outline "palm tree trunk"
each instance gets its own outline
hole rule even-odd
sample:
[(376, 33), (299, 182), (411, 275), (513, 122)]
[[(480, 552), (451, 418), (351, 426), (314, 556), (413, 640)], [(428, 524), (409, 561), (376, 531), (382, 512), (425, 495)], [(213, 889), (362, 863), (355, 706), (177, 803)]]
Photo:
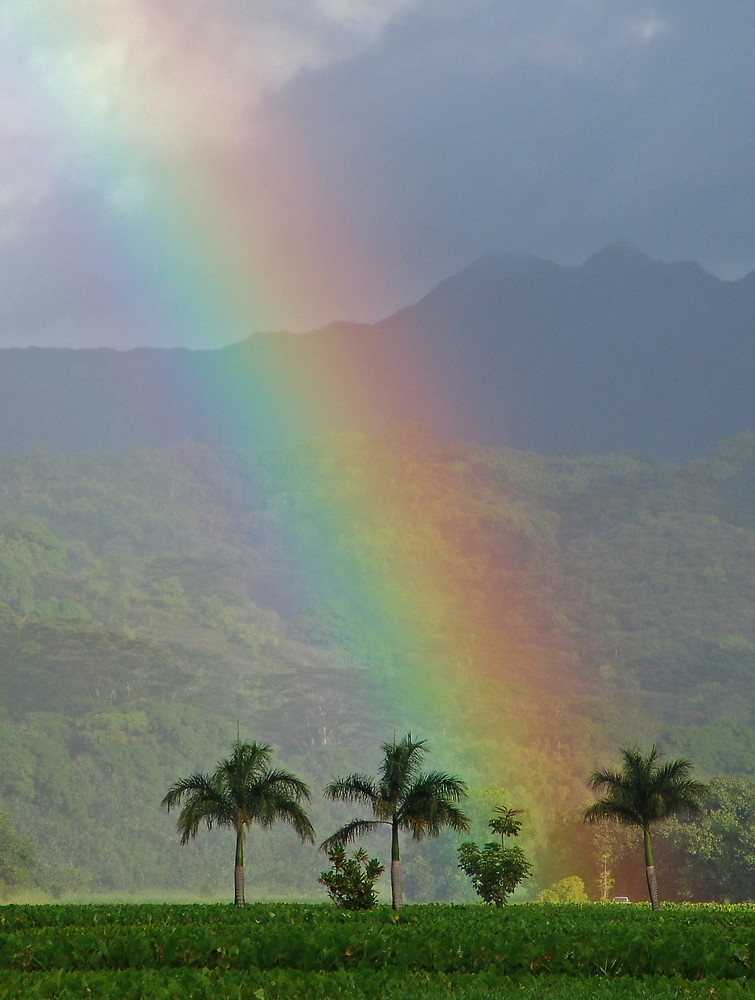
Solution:
[(650, 835), (649, 831), (646, 827), (643, 831), (646, 869), (646, 877), (651, 905), (653, 911), (659, 909), (659, 902), (657, 884), (651, 849)]
[(236, 849), (234, 873), (234, 906), (245, 907), (244, 861), (243, 842), (243, 830), (239, 829), (236, 833)]
[(391, 875), (392, 903), (392, 909), (397, 910), (403, 906), (402, 880), (399, 847), (399, 830), (397, 818), (394, 816), (392, 820)]

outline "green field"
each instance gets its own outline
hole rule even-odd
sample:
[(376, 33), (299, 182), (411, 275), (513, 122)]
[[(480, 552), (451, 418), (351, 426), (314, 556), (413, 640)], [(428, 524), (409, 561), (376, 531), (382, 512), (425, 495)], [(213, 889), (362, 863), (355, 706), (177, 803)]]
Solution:
[(755, 905), (667, 905), (654, 915), (647, 906), (520, 905), (498, 910), (482, 906), (407, 906), (398, 915), (385, 906), (371, 912), (347, 913), (326, 905), (256, 903), (242, 910), (225, 905), (10, 905), (0, 908), (0, 998), (147, 998), (261, 998), (374, 998), (420, 1000), (445, 997), (472, 1000), (495, 997), (550, 998), (723, 998), (755, 996)]

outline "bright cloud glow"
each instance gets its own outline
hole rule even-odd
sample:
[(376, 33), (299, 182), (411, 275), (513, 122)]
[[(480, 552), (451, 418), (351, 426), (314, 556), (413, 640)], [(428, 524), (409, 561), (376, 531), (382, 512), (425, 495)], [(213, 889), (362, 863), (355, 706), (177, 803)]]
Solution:
[[(0, 27), (0, 42), (21, 48), (21, 60), (37, 86), (59, 101), (67, 101), (81, 124), (97, 129), (105, 122), (172, 154), (187, 144), (234, 143), (254, 125), (254, 112), (267, 93), (284, 85), (304, 70), (313, 70), (355, 54), (375, 42), (386, 25), (402, 11), (412, 6), (413, 0), (293, 0), (279, 3), (188, 0), (103, 0), (26, 0), (6, 13)], [(6, 117), (0, 105), (0, 121)]]

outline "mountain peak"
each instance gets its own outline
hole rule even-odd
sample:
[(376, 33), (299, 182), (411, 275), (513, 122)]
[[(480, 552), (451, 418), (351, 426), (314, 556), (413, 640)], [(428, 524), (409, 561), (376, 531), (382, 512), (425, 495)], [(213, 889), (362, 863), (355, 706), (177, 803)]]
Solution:
[(598, 266), (632, 263), (645, 265), (655, 263), (648, 256), (629, 241), (624, 239), (618, 239), (590, 256), (585, 262), (584, 266), (590, 268)]

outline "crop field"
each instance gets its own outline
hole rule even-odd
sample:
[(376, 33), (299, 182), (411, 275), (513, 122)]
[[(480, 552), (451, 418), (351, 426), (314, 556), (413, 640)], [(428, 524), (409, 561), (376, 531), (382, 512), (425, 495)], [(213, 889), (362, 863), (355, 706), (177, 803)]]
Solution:
[(523, 1000), (586, 1000), (590, 998), (712, 998), (716, 1000), (755, 997), (755, 905), (667, 905), (655, 914), (646, 906), (519, 905), (500, 910), (482, 906), (406, 906), (398, 915), (385, 906), (370, 912), (348, 913), (324, 904), (254, 904), (239, 910), (227, 905), (9, 905), (0, 907), (0, 997), (114, 1000), (164, 998), (228, 1000), (276, 1000), (282, 998), (376, 998), (410, 1000), (516, 998)]

